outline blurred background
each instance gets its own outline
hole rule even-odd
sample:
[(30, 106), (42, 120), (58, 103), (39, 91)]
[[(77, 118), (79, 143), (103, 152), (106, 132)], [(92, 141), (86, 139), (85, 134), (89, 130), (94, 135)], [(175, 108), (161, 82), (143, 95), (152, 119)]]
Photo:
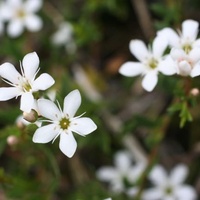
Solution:
[[(26, 125), (16, 120), (21, 113), (19, 109), (19, 99), (15, 99), (5, 102), (0, 102), (0, 200), (64, 200), (99, 200), (111, 197), (116, 200), (133, 199), (123, 194), (114, 195), (108, 189), (107, 184), (100, 182), (96, 176), (96, 172), (101, 166), (113, 165), (113, 155), (119, 150), (127, 149), (139, 159), (148, 160), (149, 166), (159, 162), (169, 170), (178, 163), (184, 163), (189, 167), (190, 171), (186, 182), (194, 187), (200, 196), (200, 118), (199, 111), (200, 105), (198, 96), (192, 97), (191, 104), (188, 108), (193, 118), (192, 122), (187, 121), (181, 129), (179, 113), (171, 105), (176, 103), (183, 93), (183, 84), (181, 79), (177, 77), (165, 77), (159, 74), (159, 82), (154, 91), (150, 93), (143, 90), (140, 77), (132, 78), (124, 77), (118, 73), (119, 67), (128, 60), (135, 61), (129, 50), (129, 43), (131, 39), (140, 39), (149, 44), (156, 35), (156, 31), (164, 27), (181, 28), (182, 21), (186, 19), (193, 19), (200, 22), (200, 2), (196, 0), (159, 0), (70, 0), (64, 1), (44, 0), (41, 9), (36, 13), (43, 21), (42, 29), (36, 32), (31, 32), (25, 29), (23, 33), (16, 37), (10, 37), (6, 30), (7, 22), (1, 33), (0, 40), (0, 63), (10, 62), (19, 69), (19, 63), (27, 53), (36, 51), (40, 59), (40, 71), (49, 73), (57, 81), (51, 89), (56, 90), (56, 98), (62, 103), (64, 97), (71, 91), (78, 88), (82, 96), (82, 104), (77, 114), (86, 112), (85, 116), (92, 118), (98, 126), (97, 130), (86, 137), (75, 136), (78, 143), (78, 148), (74, 156), (69, 159), (58, 149), (58, 139), (52, 144), (36, 144), (32, 142), (32, 136), (36, 129), (36, 125)], [(198, 77), (192, 80), (192, 87), (199, 88), (200, 81)], [(1, 81), (1, 86), (7, 85)], [(143, 181), (145, 185), (146, 176)]]

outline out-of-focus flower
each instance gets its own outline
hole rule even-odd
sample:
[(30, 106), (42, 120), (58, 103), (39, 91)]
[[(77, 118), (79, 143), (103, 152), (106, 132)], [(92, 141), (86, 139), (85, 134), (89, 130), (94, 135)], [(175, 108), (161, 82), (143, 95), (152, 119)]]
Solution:
[(176, 73), (182, 76), (188, 76), (195, 77), (200, 75), (200, 53), (199, 55), (200, 49), (200, 39), (197, 39), (199, 23), (193, 20), (185, 20), (182, 24), (182, 33), (181, 30), (179, 36), (173, 29), (169, 28), (165, 28), (158, 32), (158, 36), (160, 36), (166, 40), (171, 48), (172, 48), (170, 53), (171, 57), (171, 62), (170, 66), (176, 69)]
[(145, 166), (143, 163), (137, 163), (134, 165), (132, 165), (132, 158), (130, 154), (128, 152), (124, 151), (120, 151), (116, 153), (114, 157), (114, 161), (115, 167), (109, 166), (105, 166), (100, 168), (97, 172), (97, 178), (102, 181), (108, 182), (109, 184), (110, 190), (114, 192), (115, 193), (119, 193), (124, 192), (131, 196), (134, 196), (138, 191), (138, 190), (137, 186), (134, 186), (134, 185), (144, 170)]
[(56, 31), (52, 37), (52, 42), (54, 45), (61, 46), (65, 46), (66, 50), (70, 53), (74, 53), (76, 49), (76, 45), (73, 38), (73, 26), (68, 22), (63, 22), (59, 24), (57, 32)]
[(166, 75), (171, 75), (177, 72), (175, 70), (170, 64), (169, 66), (167, 60), (165, 60), (165, 64), (162, 64), (164, 51), (165, 51), (168, 44), (166, 40), (165, 40), (161, 37), (156, 37), (153, 42), (152, 44), (152, 48), (150, 49), (147, 48), (143, 41), (139, 40), (132, 40), (130, 43), (129, 47), (131, 52), (140, 62), (127, 62), (122, 65), (119, 70), (120, 73), (125, 76), (132, 77), (139, 75), (145, 76), (144, 77), (142, 83), (143, 88), (148, 91), (152, 91), (155, 87), (158, 81), (158, 72), (160, 71), (160, 67), (164, 65), (164, 67), (162, 67), (162, 73)]
[[(19, 115), (16, 120), (16, 124), (18, 128), (22, 129), (28, 125), (31, 124), (30, 122), (24, 119), (23, 115)], [(34, 124), (39, 127), (41, 127), (42, 123), (39, 121), (35, 121)]]
[(25, 0), (27, 1), (20, 0), (6, 0), (4, 4), (4, 8), (3, 10), (2, 17), (7, 21), (8, 21), (7, 31), (9, 36), (12, 37), (17, 37), (21, 35), (25, 27), (26, 28), (30, 31), (33, 32), (39, 31), (42, 27), (42, 21), (40, 17), (35, 14), (41, 7), (42, 5), (42, 0)]
[(0, 90), (0, 101), (5, 101), (11, 99), (15, 97), (21, 96), (21, 98), (20, 109), (25, 112), (30, 113), (31, 109), (36, 107), (35, 102), (34, 95), (32, 95), (40, 90), (45, 90), (52, 86), (53, 85), (55, 81), (54, 80), (49, 74), (45, 73), (41, 74), (37, 79), (36, 76), (39, 70), (39, 58), (38, 56), (35, 52), (27, 54), (24, 58), (23, 57), (22, 64), (20, 62), (20, 66), (22, 75), (19, 73), (11, 63), (5, 63), (0, 66), (0, 75), (6, 83), (7, 83), (13, 87), (1, 87)]
[(191, 186), (183, 183), (188, 173), (188, 169), (185, 165), (181, 164), (180, 164), (173, 169), (169, 175), (168, 175), (163, 167), (158, 165), (153, 168), (149, 175), (149, 177), (152, 182), (155, 186), (154, 188), (147, 189), (143, 194), (143, 200), (196, 200), (197, 196), (195, 189)]
[(60, 137), (59, 148), (66, 156), (71, 157), (73, 156), (75, 152), (77, 147), (77, 143), (72, 133), (74, 132), (80, 135), (85, 136), (96, 130), (97, 126), (91, 119), (87, 117), (83, 117), (79, 116), (75, 117), (74, 116), (79, 107), (81, 103), (81, 98), (80, 94), (78, 90), (74, 90), (67, 95), (64, 100), (64, 106), (62, 112), (61, 108), (56, 106), (56, 104), (49, 100), (43, 99), (38, 99), (38, 106), (40, 114), (48, 120), (43, 121), (51, 123), (37, 129), (33, 137), (33, 142), (38, 143), (47, 143), (52, 140), (54, 141), (59, 135)]
[(112, 198), (105, 198), (107, 199), (103, 199), (106, 200), (112, 200)]

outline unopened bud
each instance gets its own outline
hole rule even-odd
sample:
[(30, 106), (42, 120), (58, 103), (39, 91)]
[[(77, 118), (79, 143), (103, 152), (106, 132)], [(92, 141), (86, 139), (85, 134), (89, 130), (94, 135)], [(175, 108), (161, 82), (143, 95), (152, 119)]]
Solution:
[(7, 137), (7, 141), (8, 145), (13, 146), (17, 144), (18, 143), (18, 139), (15, 135), (11, 135)]
[(36, 111), (32, 109), (29, 113), (25, 112), (23, 112), (23, 118), (27, 121), (31, 123), (33, 123), (38, 119), (38, 115)]
[(193, 88), (193, 90), (192, 88), (190, 92), (192, 96), (198, 96), (199, 94), (199, 89), (197, 88)]

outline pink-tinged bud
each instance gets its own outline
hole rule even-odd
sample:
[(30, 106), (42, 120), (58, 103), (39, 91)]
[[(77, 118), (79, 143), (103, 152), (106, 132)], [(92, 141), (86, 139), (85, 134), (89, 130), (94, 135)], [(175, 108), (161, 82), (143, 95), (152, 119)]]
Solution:
[(38, 113), (34, 110), (32, 109), (29, 113), (25, 112), (23, 112), (23, 118), (27, 121), (31, 123), (34, 123), (38, 118)]
[(191, 89), (190, 93), (191, 95), (196, 97), (197, 96), (199, 95), (199, 89), (198, 88), (194, 88), (192, 89)]
[(8, 145), (12, 146), (16, 145), (19, 141), (17, 137), (13, 135), (11, 135), (7, 137), (7, 141)]

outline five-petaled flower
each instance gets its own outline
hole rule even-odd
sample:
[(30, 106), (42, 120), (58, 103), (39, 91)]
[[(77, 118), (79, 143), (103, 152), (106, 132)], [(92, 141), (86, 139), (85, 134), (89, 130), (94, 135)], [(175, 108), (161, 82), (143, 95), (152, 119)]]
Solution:
[(150, 179), (155, 186), (156, 187), (145, 190), (142, 200), (146, 200), (195, 200), (197, 197), (197, 195), (194, 188), (191, 186), (183, 183), (188, 173), (188, 169), (186, 165), (180, 164), (173, 169), (169, 175), (168, 175), (163, 167), (159, 165), (155, 166), (150, 173), (149, 176)]
[(42, 4), (42, 0), (25, 0), (27, 1), (19, 0), (8, 0), (4, 3), (2, 11), (2, 18), (6, 21), (8, 21), (7, 31), (9, 36), (12, 37), (17, 37), (22, 34), (23, 31), (25, 27), (30, 31), (32, 32), (39, 31), (42, 27), (42, 21), (39, 16), (38, 17), (35, 13), (41, 8)]
[(138, 180), (145, 168), (145, 164), (143, 163), (137, 163), (134, 165), (132, 164), (133, 160), (129, 152), (125, 151), (120, 151), (116, 153), (114, 157), (114, 161), (115, 167), (109, 166), (104, 166), (100, 168), (97, 172), (97, 178), (102, 181), (108, 182), (111, 191), (117, 193), (125, 192), (125, 193), (130, 196), (134, 196), (138, 193), (138, 188), (135, 183)]
[(120, 73), (125, 76), (131, 77), (135, 76), (140, 75), (144, 76), (142, 83), (143, 88), (148, 91), (152, 91), (155, 87), (158, 81), (158, 72), (161, 71), (160, 69), (162, 66), (162, 73), (163, 73), (167, 75), (171, 75), (175, 73), (175, 70), (169, 66), (166, 66), (166, 60), (164, 65), (162, 62), (164, 61), (163, 56), (164, 52), (166, 49), (168, 42), (161, 37), (156, 37), (153, 42), (152, 45), (152, 49), (148, 49), (143, 41), (139, 40), (131, 40), (129, 47), (131, 52), (140, 62), (127, 62), (122, 65), (119, 70)]
[(10, 63), (5, 63), (0, 66), (0, 75), (5, 82), (12, 86), (13, 87), (1, 87), (0, 90), (0, 101), (5, 101), (11, 99), (15, 97), (21, 96), (20, 109), (28, 113), (37, 106), (35, 106), (35, 102), (34, 94), (40, 90), (45, 90), (52, 86), (53, 85), (55, 81), (54, 80), (49, 74), (45, 73), (41, 74), (37, 79), (36, 76), (39, 70), (39, 58), (35, 51), (26, 55), (25, 56), (20, 64), (21, 72), (22, 74), (19, 73), (14, 66)]
[(47, 143), (52, 140), (54, 141), (59, 135), (60, 137), (59, 148), (66, 156), (71, 157), (73, 156), (75, 152), (77, 147), (77, 143), (74, 137), (72, 131), (80, 135), (85, 136), (96, 130), (97, 126), (91, 119), (87, 117), (83, 117), (79, 116), (75, 117), (74, 116), (79, 107), (81, 103), (81, 98), (80, 94), (78, 90), (74, 90), (67, 95), (64, 100), (64, 106), (62, 111), (58, 103), (58, 107), (54, 102), (44, 99), (38, 99), (38, 108), (41, 115), (45, 118), (44, 122), (50, 123), (39, 128), (38, 128), (34, 134), (33, 138), (33, 142), (38, 143)]
[(182, 76), (188, 76), (195, 77), (199, 75), (200, 75), (200, 39), (197, 39), (199, 23), (193, 20), (185, 20), (182, 24), (182, 33), (180, 30), (178, 35), (173, 29), (169, 28), (165, 28), (160, 31), (158, 31), (158, 36), (160, 36), (166, 40), (171, 48), (172, 48), (170, 52), (171, 57), (170, 66), (176, 69), (176, 73)]

